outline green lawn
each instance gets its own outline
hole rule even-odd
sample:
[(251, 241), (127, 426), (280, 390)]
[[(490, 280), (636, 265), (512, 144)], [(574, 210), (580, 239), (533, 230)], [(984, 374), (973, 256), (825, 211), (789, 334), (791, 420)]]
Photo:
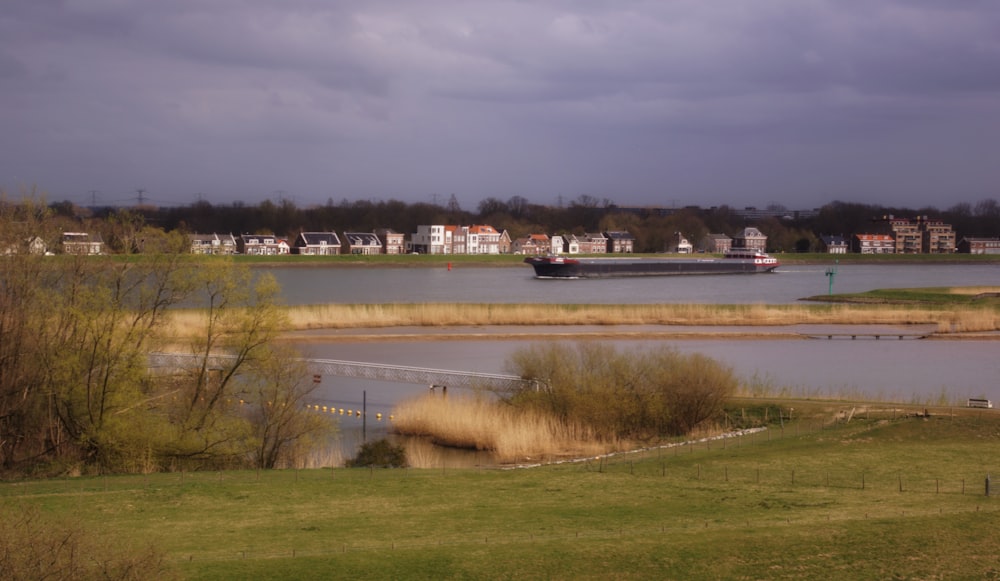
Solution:
[(995, 287), (970, 288), (956, 287), (939, 287), (888, 289), (879, 289), (858, 293), (843, 293), (831, 295), (818, 295), (805, 299), (815, 301), (844, 303), (888, 305), (955, 306), (970, 306), (986, 308), (997, 308), (1000, 304), (1000, 297), (997, 292), (1000, 286)]
[(0, 511), (33, 504), (54, 518), (77, 519), (95, 534), (140, 545), (154, 542), (185, 579), (417, 578), (702, 579), (905, 579), (1000, 578), (1000, 543), (994, 533), (1000, 521), (1000, 498), (985, 497), (986, 475), (1000, 472), (1000, 415), (992, 411), (932, 410), (930, 417), (915, 417), (902, 409), (854, 415), (850, 423), (829, 421), (851, 406), (814, 404), (796, 407), (797, 420), (756, 435), (528, 469), (356, 469), (168, 474), (84, 478), (4, 483), (0, 488)]

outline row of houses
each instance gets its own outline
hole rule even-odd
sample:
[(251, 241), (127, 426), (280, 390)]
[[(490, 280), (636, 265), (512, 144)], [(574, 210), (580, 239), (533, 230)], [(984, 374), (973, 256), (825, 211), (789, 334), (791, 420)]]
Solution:
[[(366, 232), (301, 232), (292, 240), (271, 234), (190, 234), (192, 254), (301, 255), (388, 254), (570, 254), (633, 253), (636, 239), (628, 231), (612, 231), (559, 235), (533, 234), (512, 240), (506, 231), (499, 231), (489, 225), (422, 225), (409, 237), (387, 228)], [(821, 235), (819, 252), (840, 253), (882, 254), (943, 253), (1000, 254), (1000, 238), (964, 238), (956, 242), (956, 236), (950, 225), (923, 217), (909, 219), (885, 216), (876, 232), (850, 235)], [(724, 253), (734, 246), (765, 250), (767, 239), (757, 228), (748, 227), (732, 237), (722, 234), (708, 234), (694, 246), (681, 232), (676, 232), (665, 250), (680, 253), (701, 252)], [(63, 232), (62, 251), (67, 254), (101, 254), (106, 251), (100, 235), (83, 232)], [(30, 252), (49, 253), (39, 238), (30, 245)]]
[(919, 254), (923, 253), (936, 254), (960, 252), (983, 254), (994, 253), (992, 248), (1000, 249), (990, 244), (990, 239), (966, 238), (956, 243), (956, 235), (951, 226), (939, 220), (932, 220), (924, 216), (911, 219), (888, 215), (879, 220), (883, 225), (873, 232), (855, 234), (849, 237), (830, 235), (820, 237), (822, 251), (835, 254), (848, 252), (866, 254)]
[(380, 229), (370, 233), (344, 232), (341, 236), (334, 232), (301, 232), (292, 241), (272, 234), (239, 235), (225, 234), (191, 234), (192, 254), (232, 254), (265, 255), (297, 254), (301, 255), (378, 254), (462, 254), (623, 253), (634, 253), (635, 239), (629, 232), (613, 231), (580, 235), (552, 236), (537, 234), (512, 241), (506, 231), (499, 231), (488, 225), (459, 226), (445, 225), (420, 225), (407, 241), (404, 235), (389, 229)]
[(857, 234), (850, 237), (831, 235), (820, 237), (821, 252), (837, 254), (855, 253), (868, 254), (934, 253), (1000, 254), (1000, 238), (988, 238), (964, 237), (953, 246), (949, 244), (932, 251), (908, 249), (900, 250), (900, 245), (905, 246), (909, 243), (905, 240), (900, 240), (888, 234)]
[[(612, 252), (629, 253), (634, 252), (634, 239), (628, 232), (609, 232), (566, 237), (531, 236), (512, 242), (506, 231), (498, 231), (490, 225), (461, 226), (439, 225), (420, 226), (408, 241), (403, 234), (387, 228), (368, 232), (301, 232), (293, 240), (272, 234), (190, 234), (191, 253), (203, 255), (224, 255), (239, 254), (263, 256), (293, 254), (318, 256), (348, 254), (361, 255), (414, 253), (421, 254), (495, 254), (551, 252), (598, 253)], [(105, 244), (100, 235), (82, 232), (64, 232), (61, 241), (64, 254), (95, 255), (105, 253)], [(42, 240), (31, 241), (29, 252), (40, 254), (49, 253)]]
[(318, 256), (324, 256), (346, 254), (401, 254), (405, 252), (404, 236), (389, 229), (368, 233), (346, 232), (341, 236), (334, 232), (303, 232), (298, 234), (291, 243), (285, 238), (270, 234), (248, 234), (237, 236), (230, 234), (191, 234), (191, 251), (195, 254), (210, 254), (217, 255), (240, 254), (265, 256), (270, 255), (296, 254)]
[(607, 231), (609, 232), (587, 233), (580, 235), (558, 235), (534, 234), (516, 239), (511, 246), (511, 252), (517, 254), (533, 255), (546, 254), (592, 254), (615, 253), (633, 253), (635, 249), (635, 237), (625, 231)]

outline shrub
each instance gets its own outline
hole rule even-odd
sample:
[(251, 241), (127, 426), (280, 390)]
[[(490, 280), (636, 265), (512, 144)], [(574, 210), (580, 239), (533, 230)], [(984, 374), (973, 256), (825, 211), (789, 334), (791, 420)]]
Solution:
[(400, 445), (394, 445), (385, 438), (363, 444), (355, 458), (347, 461), (347, 467), (407, 467), (407, 462), (405, 448)]
[(573, 346), (562, 344), (538, 345), (515, 352), (511, 360), (511, 368), (522, 377), (538, 380), (548, 387), (538, 392), (522, 392), (512, 397), (511, 403), (552, 413), (565, 422), (579, 422), (591, 427), (603, 439), (642, 439), (686, 434), (706, 420), (721, 414), (724, 402), (736, 390), (737, 380), (731, 369), (702, 354), (683, 355), (670, 348), (623, 352), (608, 344), (586, 342)]
[(177, 574), (166, 564), (163, 554), (153, 546), (135, 549), (126, 543), (104, 540), (80, 527), (53, 521), (43, 516), (38, 509), (4, 507), (5, 516), (0, 522), (0, 578), (11, 580), (24, 580), (45, 579), (126, 581), (152, 579), (174, 579)]

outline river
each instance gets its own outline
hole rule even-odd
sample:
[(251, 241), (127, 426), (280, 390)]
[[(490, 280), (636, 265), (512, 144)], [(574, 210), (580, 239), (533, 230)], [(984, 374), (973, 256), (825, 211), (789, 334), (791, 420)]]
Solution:
[[(531, 267), (447, 267), (443, 265), (437, 268), (380, 268), (376, 267), (326, 268), (275, 267), (258, 269), (273, 274), (283, 289), (284, 300), (290, 305), (337, 303), (412, 303), (435, 302), (480, 303), (559, 303), (604, 304), (624, 303), (777, 304), (794, 302), (804, 297), (827, 294), (830, 288), (826, 265), (785, 265), (772, 274), (567, 280), (535, 279)], [(1000, 285), (1000, 264), (869, 265), (838, 265), (833, 284), (834, 293), (851, 293), (883, 288), (897, 288)]]

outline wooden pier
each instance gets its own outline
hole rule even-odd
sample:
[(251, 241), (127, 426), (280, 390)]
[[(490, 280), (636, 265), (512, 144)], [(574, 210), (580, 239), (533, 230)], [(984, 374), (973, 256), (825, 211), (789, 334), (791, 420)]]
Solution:
[(883, 339), (896, 340), (916, 340), (929, 338), (930, 334), (906, 333), (829, 333), (825, 334), (817, 333), (801, 334), (808, 339), (824, 339), (828, 340), (841, 339), (857, 340), (860, 339), (870, 339), (879, 340)]

